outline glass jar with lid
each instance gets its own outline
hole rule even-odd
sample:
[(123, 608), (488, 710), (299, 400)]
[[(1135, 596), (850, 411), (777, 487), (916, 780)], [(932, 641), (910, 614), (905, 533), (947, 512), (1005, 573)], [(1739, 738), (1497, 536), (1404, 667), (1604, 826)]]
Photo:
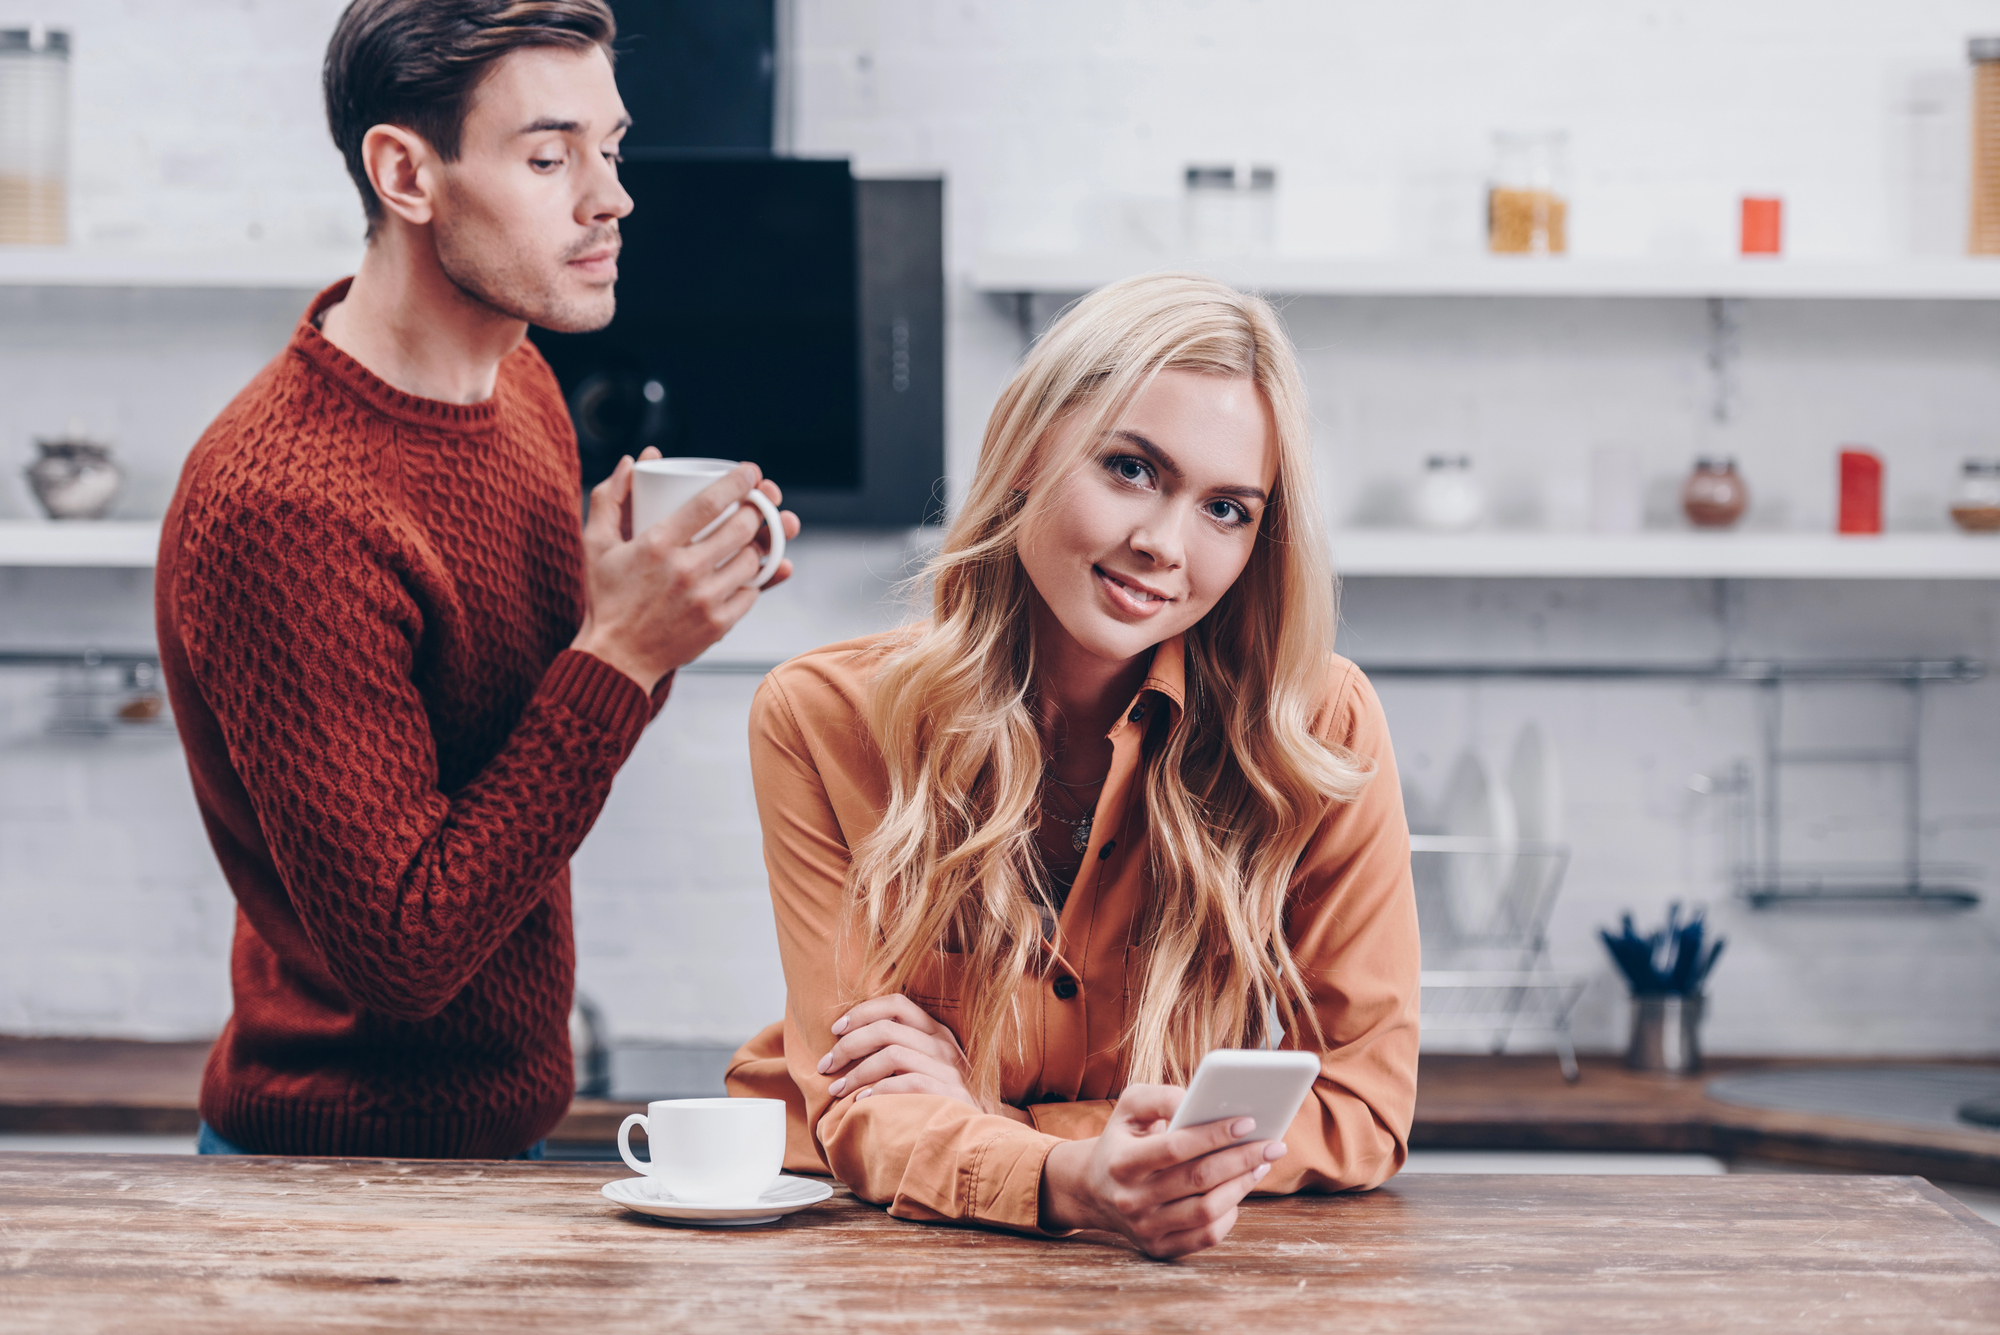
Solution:
[(1974, 533), (2000, 533), (2000, 458), (1969, 458), (1964, 461), (1959, 481), (1954, 490), (1950, 504), (1950, 516), (1960, 529)]
[(64, 244), (67, 239), (68, 113), (69, 38), (66, 32), (38, 26), (0, 29), (0, 244)]
[(1554, 255), (1567, 252), (1567, 136), (1561, 131), (1538, 132), (1501, 132), (1494, 135), (1494, 166), (1488, 194), (1488, 243), (1490, 253)]

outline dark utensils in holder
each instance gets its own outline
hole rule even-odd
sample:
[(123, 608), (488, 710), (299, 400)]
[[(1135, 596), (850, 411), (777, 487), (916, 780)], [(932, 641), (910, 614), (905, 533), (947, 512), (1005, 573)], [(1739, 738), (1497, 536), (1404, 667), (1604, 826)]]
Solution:
[(103, 518), (116, 498), (123, 479), (122, 469), (111, 459), (109, 445), (78, 438), (36, 440), (41, 455), (24, 470), (35, 495), (53, 521)]
[(1634, 1070), (1688, 1074), (1700, 1069), (1699, 1026), (1706, 1010), (1703, 985), (1725, 944), (1719, 938), (1704, 949), (1705, 922), (1699, 909), (1683, 925), (1679, 920), (1679, 904), (1671, 904), (1665, 928), (1642, 937), (1635, 931), (1631, 913), (1623, 914), (1621, 934), (1599, 933), (1628, 983), (1632, 994), (1632, 1029), (1625, 1064)]

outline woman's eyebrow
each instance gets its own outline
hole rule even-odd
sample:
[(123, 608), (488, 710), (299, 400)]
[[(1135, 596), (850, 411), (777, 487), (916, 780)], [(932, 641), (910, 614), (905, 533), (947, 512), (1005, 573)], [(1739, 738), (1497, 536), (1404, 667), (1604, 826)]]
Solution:
[[(1139, 433), (1126, 429), (1118, 429), (1113, 435), (1137, 448), (1166, 473), (1178, 480), (1185, 480), (1185, 473), (1166, 451)], [(1269, 500), (1264, 489), (1252, 486), (1222, 485), (1208, 489), (1214, 494), (1253, 499), (1261, 504)]]

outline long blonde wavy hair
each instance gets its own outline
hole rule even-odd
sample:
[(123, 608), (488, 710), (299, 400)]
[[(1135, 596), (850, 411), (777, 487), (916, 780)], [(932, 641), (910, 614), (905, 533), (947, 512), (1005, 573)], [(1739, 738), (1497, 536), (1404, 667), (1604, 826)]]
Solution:
[(1316, 498), (1304, 396), (1291, 345), (1267, 302), (1197, 275), (1167, 274), (1128, 279), (1085, 296), (1044, 335), (1006, 388), (990, 416), (971, 493), (926, 572), (933, 612), (885, 662), (873, 689), (870, 723), (887, 768), (890, 798), (879, 826), (852, 850), (847, 900), (866, 953), (862, 974), (886, 991), (902, 991), (948, 951), (962, 963), (959, 1030), (977, 1098), (997, 1098), (1003, 1034), (1014, 1022), (1018, 984), (1042, 952), (1034, 830), (1044, 759), (1032, 708), (1037, 666), (1031, 583), (1017, 554), (1021, 531), (1097, 449), (1136, 395), (1166, 368), (1254, 380), (1269, 407), (1277, 435), (1278, 475), (1246, 566), (1235, 584), (1185, 636), (1187, 694), (1183, 717), (1142, 762), (1152, 893), (1140, 920), (1146, 974), (1128, 1037), (1128, 1080), (1184, 1082), (1210, 1047), (1262, 1045), (1272, 1012), (1288, 1033), (1319, 1032), (1304, 978), (1285, 941), (1286, 889), (1297, 860), (1331, 803), (1353, 799), (1369, 775), (1352, 754), (1315, 736), (1335, 630), (1335, 586)]

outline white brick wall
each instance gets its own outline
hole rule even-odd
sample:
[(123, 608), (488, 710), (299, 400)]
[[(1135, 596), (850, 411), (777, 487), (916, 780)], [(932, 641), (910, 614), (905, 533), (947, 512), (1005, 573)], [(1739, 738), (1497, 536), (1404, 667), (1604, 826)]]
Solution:
[[(1575, 250), (1602, 256), (1723, 255), (1732, 249), (1738, 193), (1781, 192), (1792, 255), (1870, 257), (1951, 249), (1960, 233), (1965, 35), (2000, 27), (1990, 7), (1963, 0), (1604, 3), (1111, 3), (798, 0), (792, 7), (790, 140), (800, 152), (850, 154), (862, 170), (942, 169), (948, 175), (949, 459), (961, 495), (988, 407), (1020, 351), (1011, 308), (971, 292), (964, 275), (980, 248), (1067, 251), (1172, 219), (1180, 166), (1193, 159), (1266, 160), (1280, 167), (1279, 247), (1298, 254), (1445, 254), (1474, 250), (1491, 130), (1556, 125), (1571, 131)], [(1741, 457), (1758, 503), (1751, 522), (1819, 528), (1827, 521), (1831, 449), (1857, 439), (1886, 452), (1896, 522), (1933, 527), (1956, 458), (1993, 445), (2000, 314), (1968, 306), (1751, 304), (1745, 313), (1739, 416), (1710, 425), (1698, 302), (1299, 302), (1286, 309), (1308, 369), (1330, 502), (1343, 520), (1365, 514), (1440, 445), (1472, 453), (1517, 522), (1576, 523), (1581, 463), (1600, 442), (1637, 448), (1660, 487), (1702, 450)], [(1578, 856), (1555, 929), (1560, 962), (1598, 974), (1583, 1015), (1587, 1040), (1615, 1041), (1617, 994), (1590, 933), (1628, 905), (1652, 917), (1669, 897), (1707, 898), (1734, 941), (1716, 979), (1712, 1046), (1737, 1051), (1993, 1051), (2000, 909), (1944, 919), (1809, 919), (1752, 914), (1719, 901), (1713, 814), (1684, 784), (1754, 750), (1748, 692), (1738, 687), (1388, 684), (1383, 689), (1412, 785), (1432, 795), (1462, 747), (1502, 754), (1523, 719), (1540, 719), (1567, 768)], [(0, 27), (36, 19), (75, 30), (75, 236), (86, 244), (200, 250), (250, 240), (285, 249), (354, 242), (360, 215), (319, 113), (317, 69), (337, 0), (0, 0)], [(211, 1032), (225, 1013), (229, 899), (205, 850), (174, 749), (43, 739), (43, 676), (10, 672), (0, 687), (0, 1030), (178, 1035)], [(734, 1040), (779, 1012), (780, 996), (740, 742), (748, 679), (689, 677), (629, 768), (576, 865), (581, 974), (623, 1037)], [(273, 296), (0, 291), (0, 457), (11, 480), (31, 438), (75, 418), (116, 437), (133, 476), (122, 511), (157, 514), (193, 435), (283, 340), (301, 298)], [(1710, 651), (1717, 642), (1710, 586), (1358, 581), (1347, 592), (1347, 649), (1360, 656)], [(1798, 655), (1965, 653), (2000, 661), (2000, 595), (1990, 588), (1766, 585), (1745, 592), (1761, 649)], [(2000, 683), (1937, 688), (1928, 724), (1926, 853), (2000, 871)], [(801, 581), (754, 614), (730, 649), (771, 658), (884, 623), (883, 595), (906, 555), (895, 541), (803, 544)], [(146, 642), (148, 583), (124, 574), (0, 571), (0, 645)], [(1823, 809), (1865, 832), (1884, 814), (1829, 792)], [(0, 484), (0, 516), (27, 514), (24, 490)]]

